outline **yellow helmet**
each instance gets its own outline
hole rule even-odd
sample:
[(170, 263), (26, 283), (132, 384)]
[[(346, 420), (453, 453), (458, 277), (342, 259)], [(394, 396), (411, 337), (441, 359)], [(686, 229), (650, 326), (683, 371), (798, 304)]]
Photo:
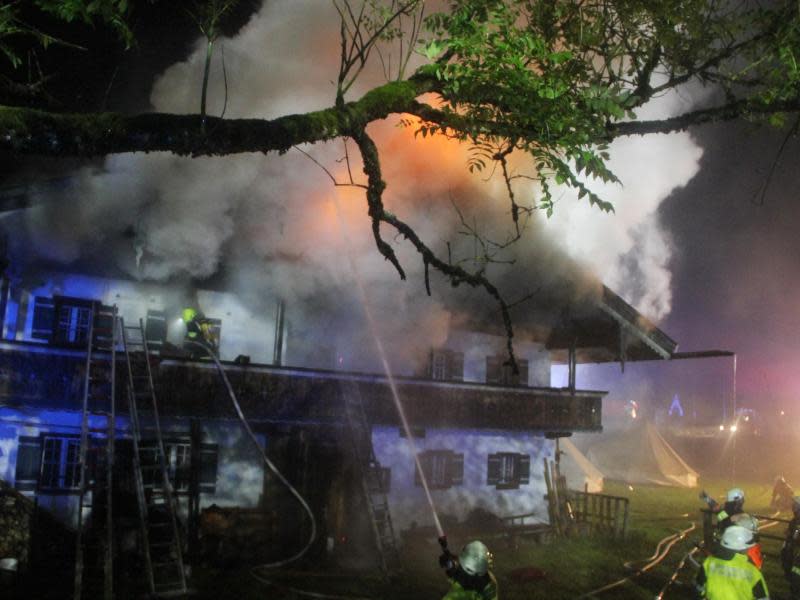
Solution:
[(184, 308), (182, 312), (182, 319), (184, 323), (188, 323), (194, 319), (197, 315), (197, 311), (192, 308)]

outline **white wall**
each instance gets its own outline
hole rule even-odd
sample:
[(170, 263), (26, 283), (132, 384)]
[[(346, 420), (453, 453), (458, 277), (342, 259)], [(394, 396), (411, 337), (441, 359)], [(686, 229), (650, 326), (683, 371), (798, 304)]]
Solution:
[[(464, 381), (486, 382), (486, 359), (490, 356), (507, 356), (507, 341), (505, 337), (467, 331), (451, 330), (446, 343), (448, 349), (464, 353)], [(528, 378), (527, 385), (535, 387), (548, 387), (550, 383), (550, 374), (551, 362), (549, 353), (543, 344), (524, 341), (514, 341), (514, 350), (517, 358), (528, 360)]]
[[(546, 488), (543, 472), (543, 458), (553, 459), (554, 442), (545, 438), (542, 433), (444, 429), (426, 429), (426, 437), (413, 439), (418, 453), (428, 450), (448, 450), (464, 454), (464, 478), (462, 484), (443, 490), (430, 490), (439, 515), (450, 515), (462, 520), (475, 508), (481, 508), (499, 516), (508, 516), (537, 512), (543, 522), (547, 522)], [(391, 488), (388, 496), (393, 523), (398, 530), (406, 529), (415, 521), (420, 527), (433, 525), (433, 518), (422, 487), (415, 486), (415, 466), (412, 447), (408, 440), (400, 436), (399, 429), (394, 427), (374, 427), (372, 437), (376, 457), (382, 466), (391, 468)], [(499, 452), (510, 452), (530, 455), (530, 482), (514, 490), (499, 490), (487, 484), (487, 467), (488, 455)]]

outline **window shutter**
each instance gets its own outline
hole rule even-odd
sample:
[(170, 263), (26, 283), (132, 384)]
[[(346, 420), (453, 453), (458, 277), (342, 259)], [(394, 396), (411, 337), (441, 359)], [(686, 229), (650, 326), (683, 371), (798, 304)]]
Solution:
[(486, 359), (486, 383), (501, 383), (502, 379), (502, 361), (497, 356), (488, 356)]
[(200, 492), (205, 493), (215, 493), (218, 467), (218, 445), (204, 443), (200, 445)]
[(519, 484), (528, 484), (530, 479), (530, 456), (526, 454), (520, 454), (518, 462), (518, 478)]
[(450, 380), (463, 381), (464, 359), (464, 354), (461, 352), (448, 352), (448, 377)]
[(488, 456), (487, 471), (487, 485), (497, 485), (500, 480), (501, 462), (502, 460), (500, 454), (492, 454)]
[(519, 374), (515, 383), (521, 386), (528, 386), (529, 366), (527, 360), (519, 360), (518, 358), (517, 362), (519, 370)]
[(49, 340), (52, 336), (53, 331), (54, 313), (54, 303), (52, 298), (40, 297), (36, 296), (34, 300), (33, 319), (31, 334), (31, 338), (38, 339)]
[(40, 470), (41, 456), (41, 443), (39, 437), (34, 437), (20, 436), (18, 442), (15, 477), (15, 488), (21, 491), (32, 491), (37, 489)]
[(448, 476), (447, 478), (450, 486), (461, 485), (463, 482), (464, 455), (459, 453), (451, 453), (447, 465)]

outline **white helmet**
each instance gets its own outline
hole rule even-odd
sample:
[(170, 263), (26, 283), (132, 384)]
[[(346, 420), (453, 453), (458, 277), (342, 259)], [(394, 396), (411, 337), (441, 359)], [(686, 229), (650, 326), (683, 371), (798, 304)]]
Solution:
[(738, 488), (733, 488), (728, 490), (726, 498), (728, 502), (739, 501), (744, 501), (745, 497), (743, 489)]
[(750, 515), (746, 513), (739, 513), (731, 517), (732, 524), (743, 527), (748, 530), (755, 534), (758, 532), (758, 520)]
[(721, 545), (728, 549), (736, 551), (741, 551), (751, 547), (755, 544), (752, 532), (746, 528), (738, 525), (732, 525), (725, 529), (721, 541)]
[(486, 574), (489, 568), (489, 563), (491, 555), (486, 545), (481, 542), (476, 540), (469, 543), (464, 546), (459, 556), (459, 562), (463, 571), (470, 575), (477, 576), (482, 576)]

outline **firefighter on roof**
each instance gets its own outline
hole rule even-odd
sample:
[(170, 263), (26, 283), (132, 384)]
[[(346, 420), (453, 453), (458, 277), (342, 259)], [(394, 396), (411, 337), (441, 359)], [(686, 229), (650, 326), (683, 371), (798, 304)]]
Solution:
[(800, 600), (800, 496), (795, 496), (792, 503), (793, 513), (793, 518), (788, 526), (785, 540), (781, 552), (781, 560), (784, 573), (790, 584), (791, 594), (792, 600)]
[(769, 598), (767, 586), (761, 572), (749, 559), (745, 553), (755, 544), (752, 532), (745, 528), (737, 525), (731, 525), (724, 532), (719, 546), (713, 554), (705, 559), (697, 576), (696, 585), (701, 598), (709, 600), (764, 600)]
[(441, 600), (497, 600), (498, 596), (496, 579), (490, 570), (491, 566), (492, 556), (485, 544), (476, 540), (465, 545), (457, 558), (447, 549), (446, 540), (441, 537), (440, 542), (444, 551), (439, 560), (440, 564), (444, 569), (451, 581), (451, 588)]
[(198, 343), (203, 343), (212, 349), (216, 349), (218, 342), (211, 328), (211, 323), (202, 312), (191, 307), (183, 308), (182, 315), (182, 319), (186, 327), (186, 331), (184, 341), (184, 349), (193, 355), (203, 356), (205, 353), (199, 348)]

